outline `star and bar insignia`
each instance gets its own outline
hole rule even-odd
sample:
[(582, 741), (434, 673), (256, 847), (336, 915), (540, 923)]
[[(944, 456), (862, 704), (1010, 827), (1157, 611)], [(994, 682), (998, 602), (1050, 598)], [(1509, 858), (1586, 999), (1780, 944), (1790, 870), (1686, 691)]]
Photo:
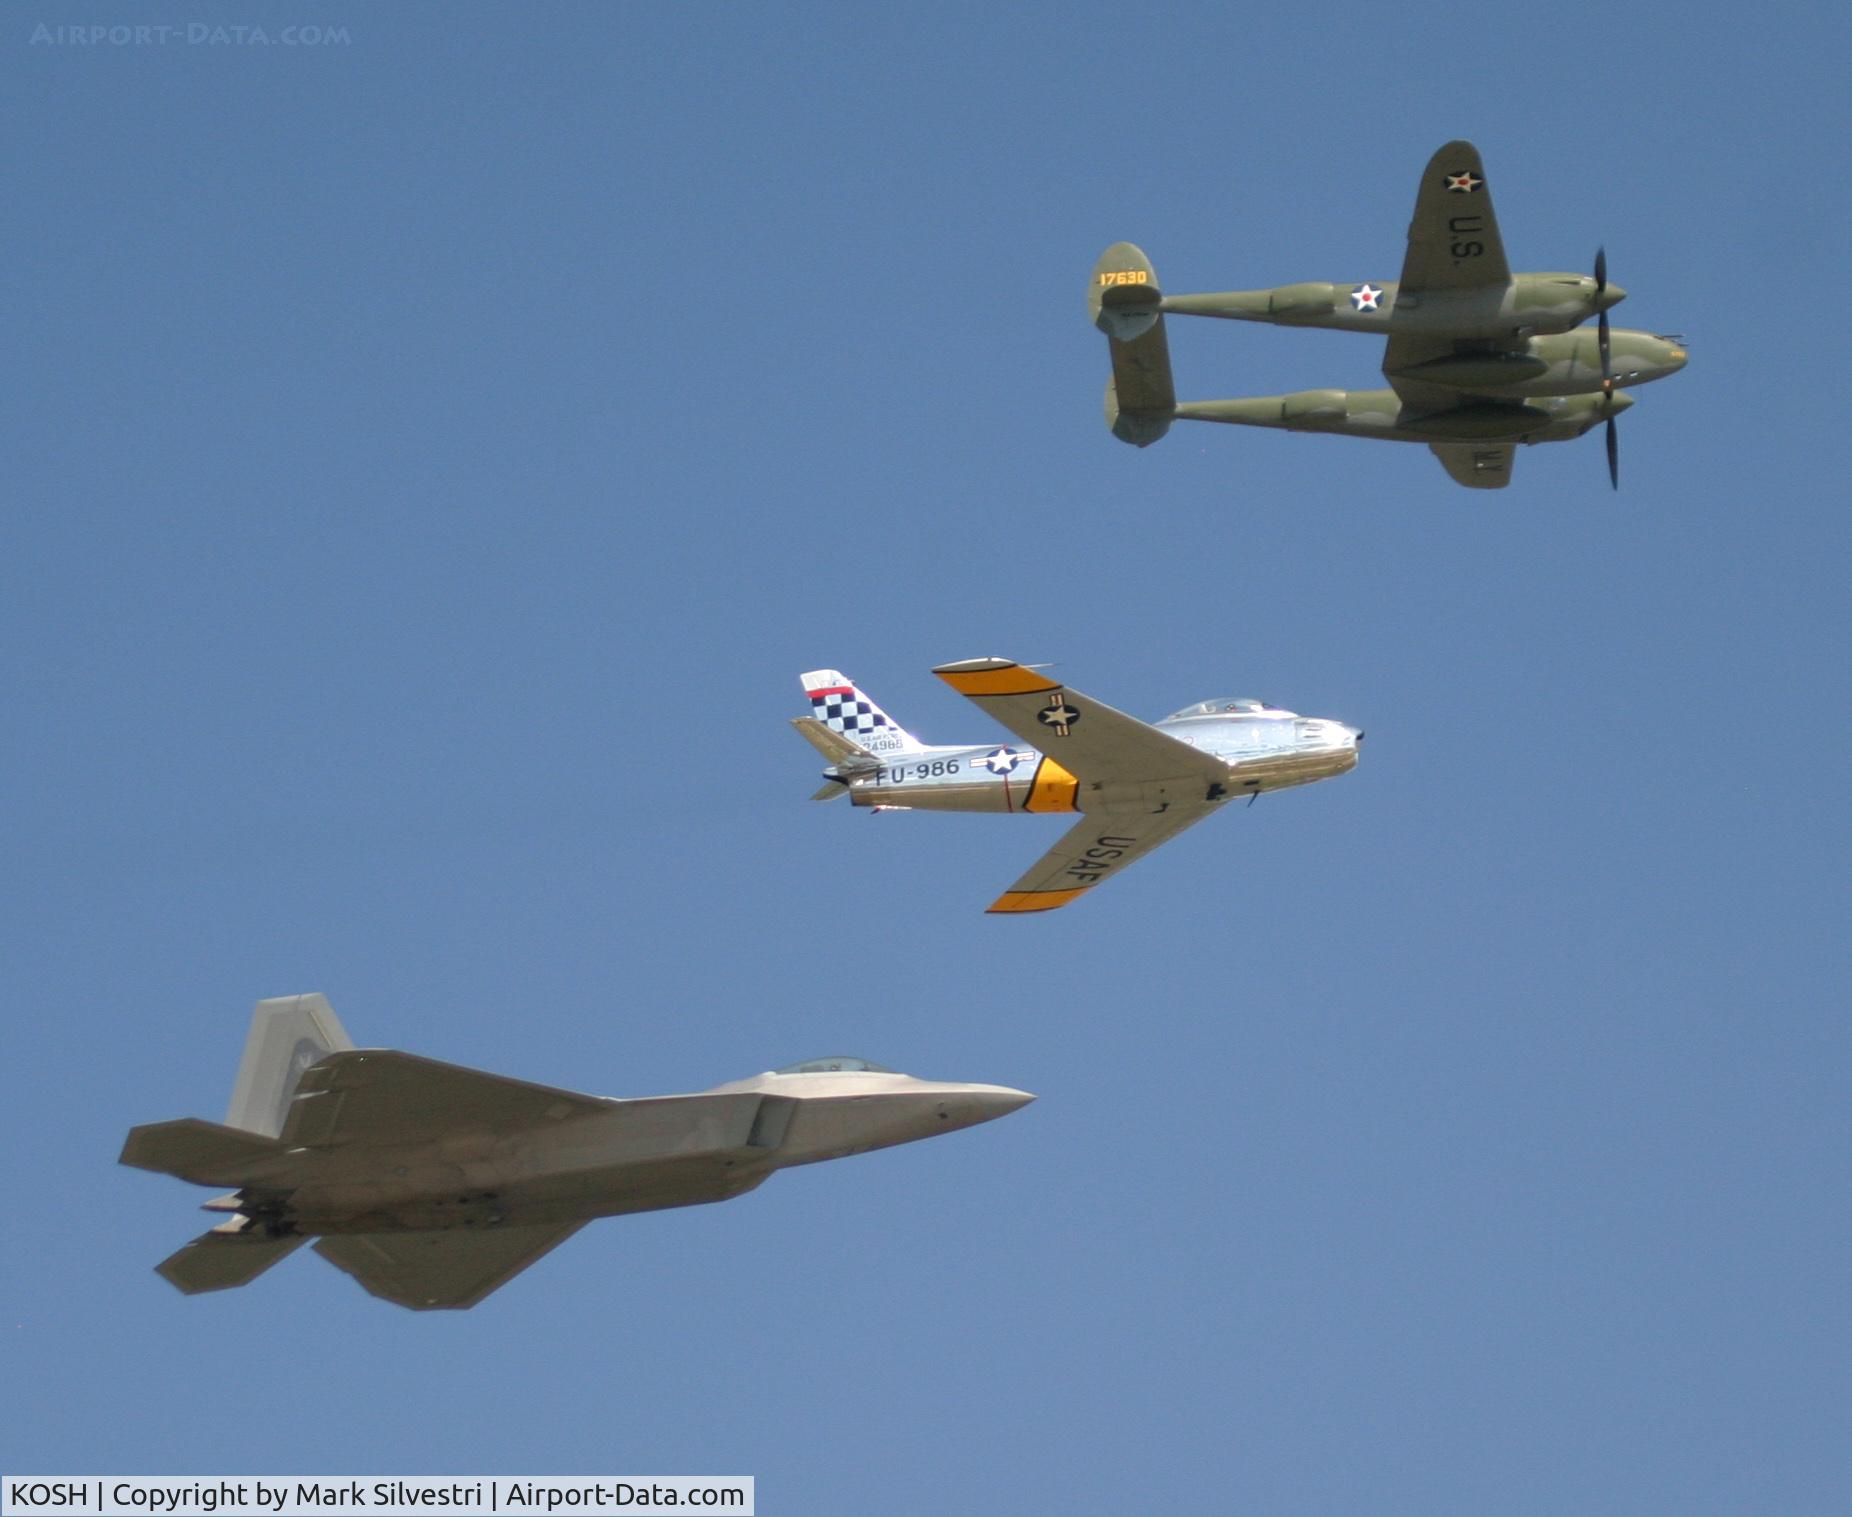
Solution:
[(1351, 292), (1350, 299), (1357, 312), (1379, 310), (1379, 301), (1383, 291), (1366, 282)]
[(1446, 176), (1446, 189), (1451, 192), (1470, 193), (1478, 190), (1484, 185), (1484, 180), (1470, 171)]
[(1081, 720), (1081, 713), (1066, 702), (1058, 695), (1051, 697), (1049, 706), (1037, 712), (1038, 720), (1055, 731), (1058, 736), (1067, 737), (1071, 725)]
[(1023, 761), (1025, 755), (1008, 747), (999, 747), (988, 754), (982, 762), (993, 774), (1008, 775)]

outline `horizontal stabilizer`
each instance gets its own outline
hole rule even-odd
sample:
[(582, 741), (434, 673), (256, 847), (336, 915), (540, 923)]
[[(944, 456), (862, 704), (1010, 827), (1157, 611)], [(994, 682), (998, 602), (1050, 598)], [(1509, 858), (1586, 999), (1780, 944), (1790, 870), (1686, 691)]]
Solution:
[(132, 1128), (120, 1155), (119, 1162), (206, 1185), (241, 1186), (254, 1183), (253, 1176), (286, 1152), (285, 1145), (277, 1139), (190, 1117)]
[(875, 773), (884, 761), (846, 735), (837, 731), (815, 717), (792, 718), (793, 727), (831, 763), (832, 767), (826, 774), (827, 782), (809, 798), (813, 801), (828, 801), (847, 795), (849, 782), (858, 775)]
[(159, 1274), (182, 1292), (189, 1295), (243, 1286), (281, 1260), (307, 1240), (299, 1236), (269, 1237), (260, 1230), (249, 1232), (228, 1230), (237, 1224), (212, 1229), (183, 1247), (156, 1267)]
[(833, 764), (853, 767), (859, 764), (872, 768), (879, 767), (882, 761), (874, 754), (844, 734), (839, 733), (816, 718), (807, 716), (792, 719), (792, 726), (820, 753)]
[(1157, 276), (1149, 260), (1138, 247), (1122, 241), (1109, 248), (1096, 265), (1090, 283), (1088, 305), (1094, 324), (1107, 335), (1113, 372), (1104, 397), (1107, 426), (1122, 440), (1143, 447), (1166, 434), (1176, 401)]

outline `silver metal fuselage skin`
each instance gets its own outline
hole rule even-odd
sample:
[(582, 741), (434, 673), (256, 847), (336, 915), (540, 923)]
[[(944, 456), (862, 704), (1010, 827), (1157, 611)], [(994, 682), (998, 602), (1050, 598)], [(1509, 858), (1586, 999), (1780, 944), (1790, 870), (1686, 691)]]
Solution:
[(1077, 781), (1061, 767), (1059, 745), (1045, 751), (1011, 745), (932, 748), (889, 757), (877, 772), (849, 780), (850, 799), (855, 806), (970, 812), (1080, 812), (1142, 804), (1155, 811), (1167, 800), (1222, 800), (1305, 784), (1348, 772), (1357, 765), (1359, 732), (1337, 721), (1301, 717), (1289, 711), (1270, 709), (1263, 712), (1174, 718), (1151, 724), (1157, 730), (1225, 761), (1229, 775), (1220, 795), (1206, 795), (1197, 781), (1185, 792), (1167, 793), (1165, 777), (1156, 775), (1135, 794), (1122, 793), (1124, 788)]
[(292, 1150), (252, 1170), (238, 1207), (282, 1231), (314, 1235), (491, 1228), (562, 1223), (725, 1200), (755, 1188), (775, 1171), (917, 1140), (1000, 1117), (1033, 1099), (1026, 1093), (1001, 1086), (932, 1082), (890, 1072), (847, 1070), (838, 1072), (768, 1073), (692, 1095), (603, 1102), (604, 1108), (505, 1133), (466, 1129), (437, 1141)]

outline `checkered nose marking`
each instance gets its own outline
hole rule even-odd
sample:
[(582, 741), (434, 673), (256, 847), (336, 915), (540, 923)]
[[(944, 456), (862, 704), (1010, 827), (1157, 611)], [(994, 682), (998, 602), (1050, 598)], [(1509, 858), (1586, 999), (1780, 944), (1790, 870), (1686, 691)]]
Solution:
[(890, 725), (888, 718), (851, 687), (834, 687), (812, 691), (810, 695), (814, 715), (834, 730), (851, 737), (870, 735)]

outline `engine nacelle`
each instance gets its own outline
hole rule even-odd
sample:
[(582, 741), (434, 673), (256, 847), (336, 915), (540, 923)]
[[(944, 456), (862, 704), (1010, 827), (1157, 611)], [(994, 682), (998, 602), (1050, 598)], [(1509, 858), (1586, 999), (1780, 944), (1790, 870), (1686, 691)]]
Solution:
[(1331, 314), (1336, 308), (1340, 293), (1338, 287), (1328, 282), (1308, 282), (1273, 288), (1268, 291), (1268, 314), (1284, 318), (1322, 316)]
[(1292, 393), (1282, 397), (1280, 414), (1284, 421), (1299, 423), (1345, 419), (1347, 412), (1347, 393), (1340, 389), (1318, 389)]
[(1407, 378), (1468, 390), (1494, 389), (1523, 383), (1548, 372), (1549, 365), (1544, 359), (1529, 353), (1492, 353), (1488, 354), (1456, 354), (1401, 368), (1398, 373)]

